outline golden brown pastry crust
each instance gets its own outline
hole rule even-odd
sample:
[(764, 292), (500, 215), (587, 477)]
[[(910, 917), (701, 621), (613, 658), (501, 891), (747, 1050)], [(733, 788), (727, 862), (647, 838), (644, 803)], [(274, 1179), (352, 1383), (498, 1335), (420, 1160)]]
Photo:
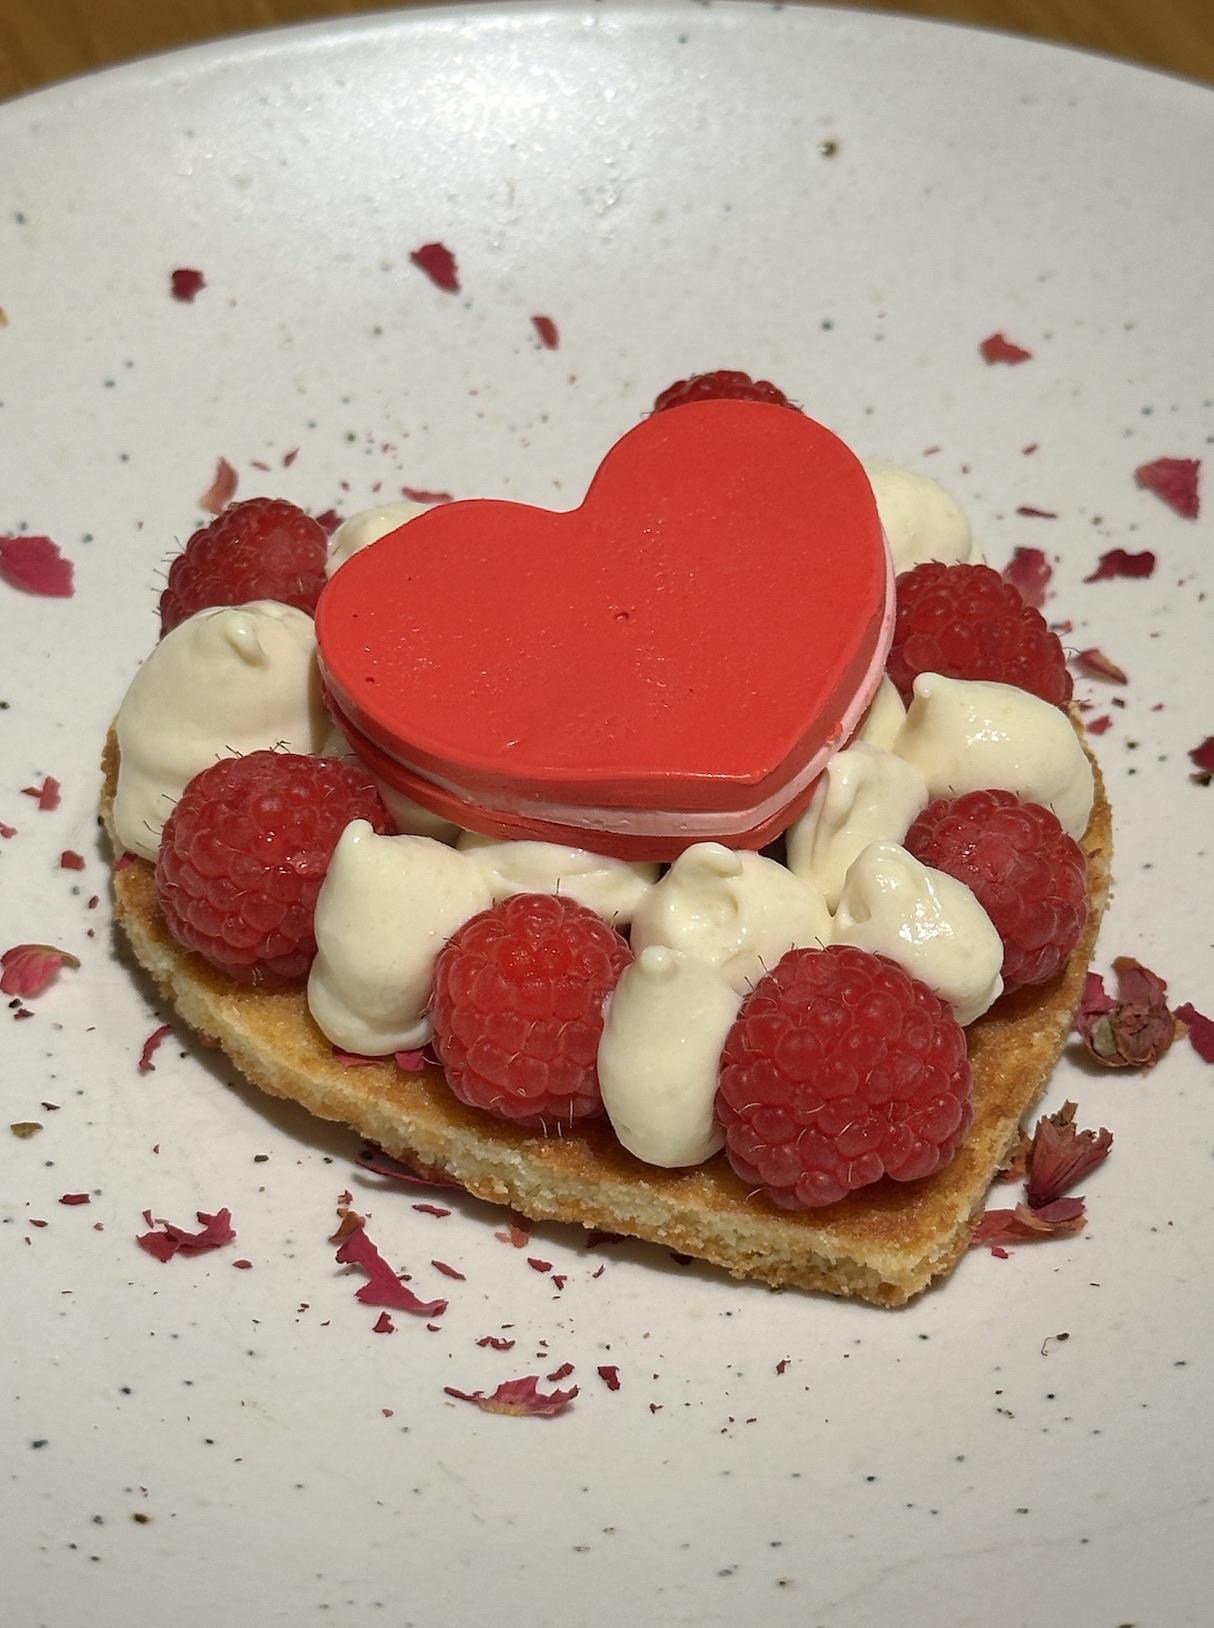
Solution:
[[(390, 1060), (354, 1066), (341, 1063), (311, 1018), (302, 989), (267, 992), (236, 986), (171, 938), (158, 909), (152, 865), (131, 857), (114, 869), (116, 919), (137, 958), (187, 1025), (223, 1051), (250, 1081), (269, 1093), (294, 1100), (321, 1118), (343, 1122), (406, 1164), (445, 1173), (482, 1199), (511, 1206), (525, 1216), (636, 1236), (774, 1286), (821, 1290), (883, 1306), (900, 1306), (950, 1269), (966, 1249), (989, 1187), (1011, 1154), (1021, 1120), (1041, 1097), (1071, 1028), (1110, 887), (1111, 813), (1096, 764), (1096, 804), (1082, 844), (1088, 857), (1090, 917), (1082, 939), (1061, 975), (1047, 985), (1007, 995), (967, 1031), (974, 1081), (974, 1126), (949, 1166), (931, 1177), (905, 1185), (886, 1180), (814, 1213), (786, 1213), (740, 1183), (722, 1154), (694, 1169), (669, 1171), (646, 1165), (623, 1150), (603, 1123), (555, 1139), (513, 1127), (462, 1105), (447, 1088), (439, 1067), (407, 1075)], [(112, 730), (104, 754), (103, 816), (109, 832), (119, 752)]]

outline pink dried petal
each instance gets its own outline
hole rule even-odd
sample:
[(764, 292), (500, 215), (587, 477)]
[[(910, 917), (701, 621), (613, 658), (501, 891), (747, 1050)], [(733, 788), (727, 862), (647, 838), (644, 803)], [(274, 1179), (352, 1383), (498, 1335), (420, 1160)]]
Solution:
[(1019, 505), (1016, 510), (1017, 515), (1025, 517), (1038, 518), (1058, 518), (1057, 512), (1030, 505)]
[(1086, 1223), (1086, 1214), (1082, 1198), (1060, 1198), (1036, 1210), (1023, 1203), (1012, 1209), (987, 1210), (981, 1218), (971, 1240), (971, 1247), (1012, 1242), (1030, 1242), (1081, 1231)]
[(450, 1278), (466, 1282), (466, 1274), (443, 1261), (435, 1259), (430, 1262), (436, 1270)]
[(21, 591), (44, 597), (70, 597), (74, 595), (73, 564), (61, 555), (57, 545), (47, 536), (0, 536), (0, 579)]
[(83, 871), (87, 865), (83, 856), (74, 850), (66, 850), (61, 853), (59, 862), (61, 868), (77, 871)]
[(72, 1193), (64, 1193), (59, 1200), (60, 1204), (66, 1206), (75, 1206), (86, 1205), (91, 1202), (91, 1196), (86, 1192), (76, 1192)]
[(22, 794), (31, 797), (36, 801), (39, 811), (54, 811), (60, 805), (60, 783), (53, 776), (46, 776), (41, 786), (29, 786), (22, 788)]
[(201, 271), (190, 268), (180, 268), (172, 271), (170, 282), (172, 298), (180, 302), (191, 303), (202, 288), (206, 286), (205, 279)]
[(1200, 460), (1169, 457), (1162, 457), (1138, 467), (1135, 471), (1135, 477), (1139, 486), (1152, 491), (1184, 518), (1196, 518), (1200, 511), (1198, 486)]
[(327, 535), (331, 535), (342, 522), (342, 517), (333, 509), (329, 509), (314, 517)]
[(1068, 1101), (1058, 1114), (1041, 1117), (1036, 1127), (1029, 1155), (1026, 1197), (1030, 1208), (1037, 1211), (1047, 1207), (1075, 1186), (1106, 1158), (1113, 1141), (1111, 1132), (1103, 1128), (1098, 1131), (1076, 1129), (1074, 1122), (1075, 1104)]
[(418, 1316), (433, 1317), (442, 1315), (447, 1309), (447, 1301), (424, 1302), (409, 1289), (383, 1258), (367, 1235), (363, 1219), (352, 1211), (345, 1211), (337, 1237), (341, 1241), (336, 1256), (338, 1264), (354, 1264), (365, 1272), (370, 1280), (356, 1292), (356, 1298), (365, 1305), (384, 1307), (406, 1311)]
[(435, 1172), (416, 1170), (389, 1156), (377, 1147), (366, 1147), (359, 1152), (358, 1161), (361, 1167), (374, 1173), (407, 1184), (460, 1191), (464, 1190), (461, 1184), (446, 1176)]
[(1088, 735), (1101, 736), (1112, 726), (1112, 718), (1110, 714), (1104, 714), (1097, 718), (1085, 722), (1085, 730)]
[(556, 325), (552, 319), (545, 315), (535, 315), (530, 319), (541, 342), (547, 349), (556, 349), (559, 345), (559, 333)]
[(1026, 604), (1038, 610), (1044, 605), (1048, 586), (1052, 573), (1052, 568), (1044, 552), (1039, 548), (1016, 547), (1011, 560), (1002, 573), (1003, 580), (1015, 587)]
[(395, 1333), (395, 1326), (388, 1312), (383, 1311), (372, 1328), (372, 1332), (383, 1334)]
[(14, 946), (0, 955), (0, 992), (25, 998), (31, 998), (41, 994), (64, 966), (75, 968), (80, 966), (79, 959), (67, 951), (45, 944), (23, 944)]
[(401, 494), (410, 501), (422, 504), (433, 505), (444, 504), (453, 501), (453, 495), (445, 491), (423, 489), (406, 486), (401, 486)]
[(1070, 658), (1072, 664), (1083, 676), (1105, 680), (1114, 683), (1123, 684), (1128, 682), (1128, 675), (1098, 648), (1093, 647), (1079, 652)]
[(487, 1347), (497, 1351), (507, 1351), (513, 1348), (516, 1343), (514, 1339), (490, 1335), (476, 1339), (476, 1344), (480, 1347)]
[(1156, 564), (1156, 557), (1152, 551), (1129, 553), (1120, 547), (1101, 554), (1095, 571), (1083, 580), (1088, 583), (1117, 577), (1146, 578), (1153, 574)]
[(1214, 736), (1209, 736), (1199, 745), (1188, 753), (1198, 772), (1192, 778), (1200, 784), (1209, 784), (1214, 774)]
[(538, 1376), (529, 1376), (500, 1384), (492, 1394), (488, 1395), (482, 1391), (465, 1392), (449, 1386), (444, 1388), (445, 1393), (455, 1398), (471, 1402), (486, 1412), (517, 1416), (552, 1417), (564, 1411), (578, 1394), (578, 1386), (565, 1391), (559, 1390), (546, 1394), (538, 1390)]
[(529, 1219), (512, 1213), (509, 1229), (495, 1232), (495, 1238), (516, 1248), (523, 1248), (529, 1243), (532, 1224)]
[(236, 492), (238, 483), (238, 476), (236, 471), (222, 455), (218, 460), (215, 475), (211, 485), (198, 500), (200, 508), (217, 516), (230, 503)]
[(460, 285), (455, 257), (447, 247), (439, 241), (424, 245), (410, 254), (410, 261), (425, 273), (435, 285), (444, 291), (454, 293), (459, 291)]
[(979, 347), (981, 355), (988, 365), (1000, 363), (1014, 365), (1031, 359), (1032, 352), (1006, 339), (1002, 332), (996, 332), (981, 342)]
[(155, 1067), (153, 1059), (156, 1052), (162, 1044), (173, 1032), (171, 1025), (165, 1024), (160, 1026), (151, 1033), (145, 1041), (139, 1058), (138, 1067), (140, 1072), (154, 1071)]
[(137, 1237), (136, 1242), (146, 1251), (162, 1261), (166, 1261), (178, 1253), (189, 1256), (205, 1253), (219, 1248), (235, 1239), (236, 1235), (231, 1226), (231, 1211), (224, 1207), (213, 1215), (196, 1211), (197, 1220), (203, 1224), (201, 1231), (193, 1233), (162, 1219), (156, 1222), (163, 1232), (152, 1231)]
[(1151, 1068), (1167, 1052), (1175, 1037), (1175, 1020), (1166, 1003), (1166, 983), (1134, 958), (1120, 957), (1113, 964), (1118, 981), (1118, 997), (1111, 1004), (1101, 985), (1100, 999), (1088, 999), (1093, 975), (1088, 975), (1088, 988), (1074, 1024), (1090, 1055), (1103, 1066)]
[(611, 1391), (619, 1391), (620, 1385), (618, 1367), (611, 1365), (600, 1365), (597, 1370), (599, 1376)]
[(1174, 1016), (1186, 1026), (1190, 1042), (1201, 1058), (1208, 1063), (1214, 1063), (1214, 1021), (1193, 1007), (1191, 1003), (1184, 1003), (1175, 1009)]

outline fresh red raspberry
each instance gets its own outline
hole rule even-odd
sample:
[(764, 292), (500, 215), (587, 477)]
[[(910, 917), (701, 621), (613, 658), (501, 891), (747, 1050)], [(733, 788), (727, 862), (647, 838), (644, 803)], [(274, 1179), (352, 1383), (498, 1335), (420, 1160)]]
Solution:
[(313, 614), (326, 579), (327, 535), (319, 523), (287, 500), (259, 497), (230, 505), (214, 520), (194, 533), (170, 567), (167, 585), (160, 598), (161, 635), (201, 609), (219, 605), (239, 605), (262, 599), (279, 601)]
[(157, 859), (156, 881), (164, 918), (174, 938), (240, 983), (272, 988), (306, 975), (316, 950), (313, 925), (316, 900), (339, 836), (350, 821), (365, 818), (381, 835), (395, 829), (375, 787), (363, 770), (343, 760), (264, 750), (218, 761), (192, 778), (165, 824)]
[(718, 399), (751, 400), (790, 408), (799, 411), (780, 389), (766, 380), (753, 381), (745, 372), (718, 370), (713, 372), (694, 375), (670, 386), (656, 398), (652, 411), (657, 412), (689, 403)]
[(790, 950), (748, 995), (726, 1040), (716, 1104), (731, 1165), (744, 1182), (763, 1188), (775, 1204), (786, 1209), (817, 1208), (887, 1176), (904, 1182), (928, 1176), (948, 1163), (971, 1124), (971, 1074), (964, 1033), (948, 1007), (927, 987), (890, 960), (850, 946)]
[(1088, 918), (1086, 857), (1049, 808), (1023, 801), (1007, 790), (979, 790), (954, 799), (936, 799), (914, 820), (903, 845), (924, 864), (947, 873), (971, 888), (1004, 942), (1003, 980), (1006, 988), (1045, 982), (1060, 971), (1077, 944)]
[(470, 919), (452, 937), (438, 955), (432, 1004), (435, 1045), (452, 1091), (462, 1102), (513, 1122), (550, 1131), (602, 1113), (596, 1062), (605, 1001), (633, 956), (623, 937), (587, 908), (561, 895), (517, 894)]
[(899, 575), (896, 581), (896, 622), (886, 671), (907, 705), (911, 703), (914, 678), (927, 671), (951, 678), (997, 682), (1020, 687), (1055, 705), (1065, 707), (1072, 695), (1072, 680), (1061, 644), (1038, 610), (1026, 604), (1017, 589), (989, 566), (927, 562)]

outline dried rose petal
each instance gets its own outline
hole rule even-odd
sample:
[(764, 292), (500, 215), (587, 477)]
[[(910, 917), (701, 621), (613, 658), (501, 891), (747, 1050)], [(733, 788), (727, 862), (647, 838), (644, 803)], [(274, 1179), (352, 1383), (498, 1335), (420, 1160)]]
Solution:
[(1048, 1206), (1075, 1186), (1106, 1158), (1113, 1141), (1112, 1133), (1102, 1127), (1099, 1131), (1077, 1130), (1073, 1120), (1077, 1104), (1068, 1101), (1058, 1113), (1039, 1119), (1031, 1144), (1026, 1196), (1030, 1209), (1039, 1210)]
[(1083, 676), (1106, 680), (1114, 683), (1123, 684), (1128, 682), (1128, 675), (1107, 657), (1100, 649), (1094, 647), (1079, 652), (1070, 658), (1072, 664)]
[(0, 537), (0, 578), (11, 586), (28, 593), (45, 597), (72, 597), (74, 592), (72, 563), (61, 555), (57, 546), (49, 537), (24, 535)]
[(1091, 1057), (1105, 1066), (1151, 1068), (1167, 1052), (1175, 1036), (1175, 1020), (1166, 1003), (1166, 983), (1132, 957), (1120, 957), (1113, 964), (1118, 981), (1118, 998), (1111, 1004), (1101, 985), (1100, 999), (1089, 999), (1093, 975), (1088, 975), (1088, 991), (1073, 1023)]
[(436, 286), (445, 291), (454, 293), (459, 291), (460, 285), (455, 258), (451, 251), (440, 241), (424, 245), (409, 255), (410, 261), (425, 273)]
[(487, 1347), (497, 1351), (507, 1351), (513, 1348), (516, 1343), (514, 1339), (490, 1335), (476, 1339), (476, 1344), (480, 1347)]
[(1030, 505), (1019, 505), (1016, 510), (1017, 515), (1025, 517), (1054, 519), (1058, 517), (1058, 512)]
[(369, 1146), (362, 1149), (358, 1156), (359, 1166), (379, 1175), (408, 1184), (459, 1191), (463, 1191), (462, 1185), (449, 1177), (432, 1171), (412, 1168), (386, 1154), (379, 1147)]
[(535, 315), (530, 319), (541, 342), (547, 349), (556, 349), (559, 345), (559, 333), (556, 325), (551, 318), (545, 315)]
[(199, 506), (205, 511), (218, 516), (231, 501), (237, 489), (238, 481), (237, 472), (222, 455), (218, 460), (214, 477), (211, 485), (198, 500)]
[(1034, 1210), (1023, 1202), (1012, 1209), (987, 1210), (981, 1218), (971, 1240), (971, 1247), (1009, 1242), (1030, 1242), (1080, 1232), (1086, 1223), (1086, 1214), (1082, 1198), (1061, 1198)]
[(23, 794), (35, 799), (39, 811), (54, 811), (60, 804), (60, 784), (56, 778), (47, 775), (41, 786), (30, 786), (22, 788)]
[(466, 1281), (466, 1274), (460, 1271), (447, 1263), (437, 1259), (433, 1259), (430, 1264), (442, 1274), (460, 1281)]
[(395, 1333), (395, 1326), (388, 1312), (383, 1310), (380, 1316), (372, 1327), (372, 1332), (379, 1333)]
[(1032, 358), (1032, 352), (1006, 339), (1002, 332), (996, 332), (981, 342), (979, 347), (981, 355), (988, 365), (999, 363), (1014, 365)]
[(1190, 1042), (1201, 1058), (1208, 1063), (1214, 1063), (1214, 1021), (1193, 1007), (1191, 1003), (1185, 1003), (1175, 1008), (1174, 1017), (1186, 1026)]
[(205, 279), (201, 271), (189, 268), (180, 268), (172, 271), (170, 282), (172, 298), (180, 302), (191, 303), (202, 288), (206, 286)]
[(401, 486), (401, 494), (410, 501), (422, 504), (435, 505), (448, 503), (453, 501), (453, 495), (445, 491), (423, 489), (406, 486)]
[(369, 1281), (356, 1292), (356, 1298), (365, 1305), (392, 1308), (427, 1317), (441, 1316), (447, 1309), (447, 1301), (423, 1302), (409, 1289), (383, 1258), (367, 1235), (363, 1218), (348, 1209), (342, 1215), (342, 1224), (337, 1234), (340, 1244), (336, 1256), (338, 1264), (354, 1264), (366, 1272)]
[(164, 1220), (158, 1220), (157, 1225), (163, 1228), (162, 1232), (152, 1230), (135, 1238), (139, 1246), (163, 1262), (177, 1254), (196, 1255), (217, 1249), (234, 1240), (236, 1235), (231, 1226), (231, 1211), (224, 1207), (213, 1215), (198, 1211), (196, 1219), (204, 1225), (199, 1232), (193, 1233)]
[(465, 1392), (449, 1386), (444, 1387), (445, 1394), (473, 1403), (486, 1412), (519, 1416), (552, 1417), (565, 1410), (578, 1394), (577, 1385), (564, 1392), (559, 1390), (546, 1394), (538, 1390), (538, 1376), (528, 1376), (503, 1383), (489, 1396), (482, 1391)]
[(151, 1033), (145, 1041), (139, 1058), (138, 1067), (140, 1072), (154, 1071), (155, 1067), (153, 1059), (156, 1052), (162, 1044), (173, 1032), (171, 1025), (165, 1024), (160, 1026)]
[(71, 1193), (64, 1193), (59, 1200), (60, 1204), (66, 1206), (75, 1206), (86, 1205), (91, 1202), (91, 1196), (86, 1192), (75, 1192)]
[(1198, 772), (1192, 778), (1200, 784), (1209, 784), (1214, 774), (1214, 736), (1209, 736), (1199, 746), (1191, 750), (1189, 755)]
[(1135, 471), (1135, 478), (1140, 486), (1152, 491), (1184, 518), (1196, 518), (1199, 513), (1198, 481), (1200, 468), (1200, 460), (1169, 457), (1162, 457), (1138, 467)]
[(1112, 724), (1112, 714), (1104, 714), (1099, 717), (1085, 722), (1085, 730), (1088, 735), (1101, 736), (1108, 731)]
[(29, 999), (39, 995), (55, 977), (62, 967), (79, 968), (79, 959), (67, 951), (45, 944), (20, 944), (0, 954), (0, 992)]
[(83, 871), (86, 867), (86, 862), (83, 855), (73, 850), (66, 850), (61, 853), (59, 862), (61, 868), (77, 871)]
[(1083, 579), (1086, 583), (1118, 577), (1143, 578), (1153, 575), (1156, 564), (1156, 557), (1152, 551), (1129, 553), (1120, 547), (1101, 554), (1095, 572)]
[(619, 1391), (620, 1385), (618, 1367), (611, 1365), (600, 1365), (597, 1370), (599, 1376), (611, 1391)]
[(1011, 560), (1002, 573), (1003, 580), (1015, 587), (1027, 605), (1039, 610), (1044, 606), (1047, 588), (1052, 574), (1052, 568), (1044, 552), (1039, 548), (1016, 547)]

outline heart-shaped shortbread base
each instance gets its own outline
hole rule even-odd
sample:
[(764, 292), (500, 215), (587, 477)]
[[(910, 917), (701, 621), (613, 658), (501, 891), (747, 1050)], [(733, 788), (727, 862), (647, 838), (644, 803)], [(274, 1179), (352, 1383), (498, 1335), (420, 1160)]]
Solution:
[(468, 500), (433, 509), (352, 557), (325, 588), (316, 616), (328, 695), (352, 742), (376, 773), (435, 812), (474, 829), (572, 843), (632, 858), (671, 858), (695, 840), (756, 847), (783, 828), (807, 800), (824, 762), (853, 733), (880, 680), (892, 625), (892, 578), (873, 494), (859, 461), (834, 434), (793, 409), (718, 400), (655, 413), (610, 450), (579, 509), (559, 513), (496, 500)]

